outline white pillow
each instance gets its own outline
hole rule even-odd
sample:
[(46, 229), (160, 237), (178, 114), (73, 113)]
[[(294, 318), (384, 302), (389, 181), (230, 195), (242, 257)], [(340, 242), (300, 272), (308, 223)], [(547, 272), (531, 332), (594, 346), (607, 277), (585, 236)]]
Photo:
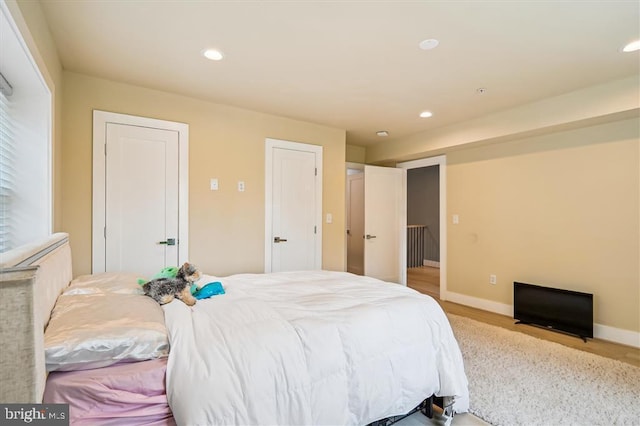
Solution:
[(45, 356), (48, 371), (63, 371), (80, 370), (104, 367), (123, 361), (139, 361), (167, 356), (169, 349), (169, 345), (162, 308), (152, 299), (144, 295), (102, 292), (90, 294), (63, 294), (58, 298), (45, 333)]
[(109, 272), (105, 273), (101, 273), (81, 276), (74, 279), (63, 293), (64, 295), (83, 294), (108, 293), (135, 294), (143, 294), (142, 286), (138, 284), (138, 279), (142, 277), (132, 273), (114, 272)]

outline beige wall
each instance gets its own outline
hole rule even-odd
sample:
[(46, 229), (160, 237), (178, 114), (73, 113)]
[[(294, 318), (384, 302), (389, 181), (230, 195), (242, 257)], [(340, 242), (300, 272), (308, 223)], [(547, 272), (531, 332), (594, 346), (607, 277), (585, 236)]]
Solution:
[(346, 145), (346, 161), (356, 163), (365, 163), (366, 151), (365, 147), (358, 146), (352, 145)]
[[(640, 332), (640, 259), (640, 212), (639, 119), (631, 119), (538, 137), (453, 152), (447, 156), (448, 268), (447, 290), (453, 292), (510, 305), (512, 301), (512, 282), (519, 281), (594, 293), (594, 321), (599, 324)], [(489, 285), (489, 274), (497, 275), (498, 285)], [(459, 214), (459, 225), (453, 225), (450, 219), (453, 214)]]
[[(447, 290), (451, 299), (504, 313), (512, 303), (512, 283), (516, 280), (594, 293), (595, 323), (625, 331), (640, 333), (640, 121), (640, 80), (633, 76), (586, 88), (450, 126), (438, 128), (399, 140), (366, 147), (367, 163), (382, 164), (446, 154), (447, 158)], [(622, 341), (637, 342), (637, 334), (623, 333)], [(497, 275), (498, 285), (489, 285), (489, 274)], [(452, 225), (452, 214), (459, 214), (460, 224)]]
[[(190, 260), (207, 273), (221, 275), (244, 272), (264, 272), (264, 146), (266, 137), (312, 144), (323, 146), (323, 216), (332, 212), (333, 224), (323, 224), (323, 269), (344, 270), (345, 154), (346, 131), (255, 112), (73, 73), (64, 72), (63, 170), (63, 229), (70, 233), (74, 262), (74, 275), (91, 273), (92, 110), (95, 109), (187, 123), (190, 131), (189, 160), (189, 240)], [(209, 179), (218, 178), (220, 186), (218, 191), (209, 191)], [(238, 180), (245, 181), (246, 191), (240, 194), (235, 187)]]

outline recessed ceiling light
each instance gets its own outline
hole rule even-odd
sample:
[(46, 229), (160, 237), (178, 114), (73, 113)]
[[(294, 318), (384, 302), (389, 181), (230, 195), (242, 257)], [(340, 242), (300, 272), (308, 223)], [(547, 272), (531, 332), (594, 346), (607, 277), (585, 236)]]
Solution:
[(419, 116), (422, 118), (428, 118), (433, 116), (432, 112), (428, 111), (424, 111), (419, 114)]
[(207, 58), (208, 59), (216, 61), (223, 59), (223, 54), (219, 51), (215, 49), (207, 49), (202, 52), (203, 56)]
[(378, 131), (376, 134), (381, 137), (385, 137), (389, 135), (390, 134), (386, 131)]
[(425, 40), (424, 40), (419, 43), (419, 47), (424, 50), (430, 50), (438, 46), (440, 42), (436, 39), (427, 39)]
[(624, 52), (631, 52), (640, 50), (640, 40), (636, 40), (626, 45), (622, 50)]

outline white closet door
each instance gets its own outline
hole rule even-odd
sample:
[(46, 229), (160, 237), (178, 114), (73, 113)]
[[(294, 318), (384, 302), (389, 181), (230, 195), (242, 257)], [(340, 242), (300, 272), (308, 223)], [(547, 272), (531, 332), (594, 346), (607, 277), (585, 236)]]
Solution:
[(178, 265), (178, 133), (174, 131), (120, 124), (108, 123), (106, 131), (105, 244), (105, 271), (129, 271), (151, 276), (165, 267)]

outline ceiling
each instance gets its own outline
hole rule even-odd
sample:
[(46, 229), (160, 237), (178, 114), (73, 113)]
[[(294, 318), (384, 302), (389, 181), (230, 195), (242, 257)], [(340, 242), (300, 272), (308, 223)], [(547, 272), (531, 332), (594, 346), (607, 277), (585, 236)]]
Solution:
[[(157, 1), (41, 0), (64, 69), (71, 71), (347, 130), (347, 143), (364, 146), (382, 143), (592, 85), (639, 74), (639, 52), (621, 53), (621, 46), (640, 37), (640, 1), (303, 1)], [(204, 48), (217, 48), (226, 55), (222, 61), (211, 61), (200, 56)], [(420, 50), (421, 40), (439, 39), (437, 49)], [(430, 119), (417, 116), (426, 109), (434, 114)], [(381, 129), (390, 134), (385, 139), (375, 135)]]

